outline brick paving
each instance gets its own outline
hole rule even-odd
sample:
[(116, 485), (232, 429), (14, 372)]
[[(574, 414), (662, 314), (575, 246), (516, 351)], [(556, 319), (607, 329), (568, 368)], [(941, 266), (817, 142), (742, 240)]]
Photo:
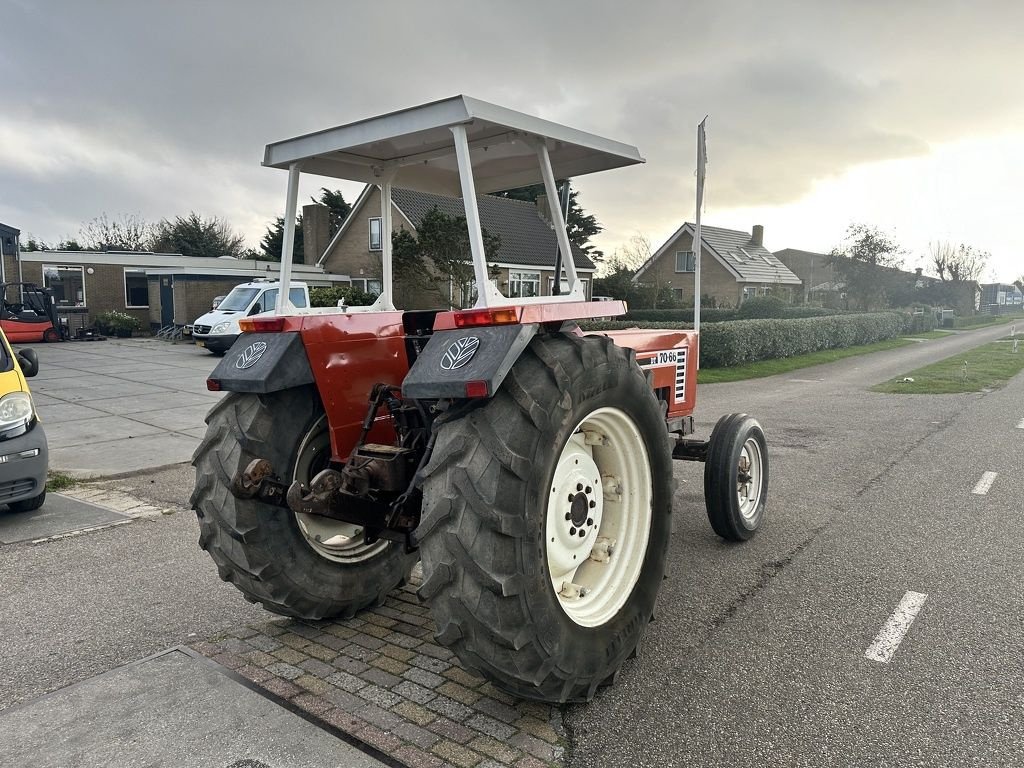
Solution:
[(560, 708), (513, 698), (462, 667), (450, 652), (432, 641), (434, 628), (427, 607), (418, 602), (413, 585), (394, 592), (383, 605), (348, 620), (309, 622), (282, 618), (237, 628), (192, 646), (195, 650), (231, 669), (321, 721), (354, 736), (411, 768), (470, 768), (563, 766), (566, 738)]

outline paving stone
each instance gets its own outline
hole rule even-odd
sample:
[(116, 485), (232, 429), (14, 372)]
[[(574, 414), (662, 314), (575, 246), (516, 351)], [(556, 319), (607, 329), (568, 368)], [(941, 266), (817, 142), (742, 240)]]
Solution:
[[(356, 675), (360, 674), (368, 669), (368, 665), (363, 661), (343, 654), (331, 661), (332, 666), (343, 671)], [(369, 657), (374, 658), (373, 653)]]
[(319, 696), (309, 693), (303, 693), (294, 697), (291, 702), (306, 711), (319, 717), (323, 715), (335, 707), (332, 703)]
[(442, 693), (459, 702), (468, 705), (472, 705), (481, 698), (480, 694), (457, 683), (453, 682), (445, 682), (436, 689), (438, 692)]
[(373, 613), (379, 616), (397, 621), (406, 621), (409, 613), (396, 609), (392, 600), (389, 599), (384, 606), (380, 606), (374, 609)]
[(220, 652), (225, 652), (239, 655), (251, 650), (250, 646), (244, 641), (234, 637), (227, 637), (219, 640), (215, 644)]
[(321, 630), (309, 626), (303, 623), (297, 622), (290, 627), (291, 632), (307, 639), (311, 639), (322, 632)]
[(368, 623), (363, 627), (361, 629), (364, 634), (380, 639), (389, 635), (394, 631), (390, 628)]
[(473, 714), (472, 710), (464, 705), (444, 696), (439, 696), (426, 704), (427, 708), (454, 720), (461, 721), (465, 720)]
[(211, 657), (212, 660), (221, 665), (230, 669), (236, 669), (246, 665), (246, 660), (240, 656), (230, 653), (219, 653)]
[(465, 721), (466, 725), (487, 735), (502, 740), (507, 740), (518, 732), (516, 728), (483, 714), (476, 714)]
[(551, 762), (561, 758), (564, 750), (560, 747), (552, 745), (526, 733), (518, 733), (507, 741), (510, 745), (523, 750), (544, 761)]
[[(392, 708), (392, 711), (420, 726), (425, 726), (437, 718), (436, 714), (417, 704), (410, 701), (404, 701)], [(400, 693), (399, 689), (404, 683), (392, 690), (397, 693)]]
[(425, 687), (433, 689), (443, 684), (447, 681), (438, 675), (418, 667), (406, 669), (402, 676)]
[(289, 647), (282, 647), (277, 650), (273, 651), (272, 655), (284, 662), (295, 665), (302, 662), (307, 658), (305, 655)]
[(392, 691), (401, 696), (412, 701), (420, 704), (424, 704), (436, 698), (437, 694), (430, 690), (410, 681), (404, 681), (393, 687)]
[(330, 684), (319, 678), (305, 674), (294, 681), (298, 685), (310, 692), (318, 694), (322, 694), (328, 692), (331, 688)]
[(441, 768), (445, 762), (438, 757), (427, 753), (415, 747), (406, 745), (395, 752), (395, 757), (402, 761), (402, 763), (410, 768)]
[(280, 678), (275, 677), (261, 683), (262, 687), (279, 697), (287, 699), (303, 692), (302, 689), (288, 681)]
[[(399, 620), (395, 618), (381, 615), (381, 609), (378, 608), (372, 612), (363, 613), (363, 616), (368, 624), (372, 624), (386, 628), (393, 627)], [(363, 631), (367, 631), (365, 627)]]
[(324, 627), (324, 632), (333, 635), (342, 639), (346, 639), (351, 637), (355, 634), (355, 630), (347, 626), (340, 624), (334, 624)]
[(329, 724), (340, 729), (345, 732), (350, 734), (354, 734), (367, 726), (366, 722), (360, 718), (343, 709), (333, 709), (323, 715), (322, 719)]
[(366, 701), (349, 692), (333, 686), (330, 690), (323, 694), (324, 698), (332, 702), (335, 706), (348, 712), (353, 713), (361, 710), (367, 706)]
[(480, 734), (477, 732), (459, 723), (453, 721), (445, 717), (440, 717), (427, 726), (428, 729), (448, 739), (461, 743), (466, 743)]
[(432, 630), (422, 626), (418, 626), (403, 622), (394, 625), (391, 629), (394, 633), (399, 633), (411, 636), (420, 640), (426, 638), (432, 634)]
[(419, 653), (428, 656), (444, 661), (453, 659), (454, 655), (451, 651), (438, 645), (431, 643), (425, 643), (417, 649)]
[(402, 682), (402, 678), (376, 667), (367, 670), (361, 674), (362, 679), (369, 681), (384, 688), (390, 688)]
[(409, 665), (385, 655), (381, 655), (371, 661), (371, 665), (379, 668), (393, 675), (400, 675), (410, 668)]
[(499, 741), (488, 736), (479, 736), (471, 740), (466, 746), (491, 757), (498, 761), (504, 765), (510, 764), (522, 754), (519, 750), (514, 749)]
[[(540, 720), (550, 720), (553, 713), (558, 712), (557, 708), (538, 702), (521, 700), (510, 702), (525, 716), (531, 716)], [(489, 694), (493, 696), (493, 692)]]
[(413, 657), (409, 662), (415, 666), (437, 674), (442, 673), (453, 665), (446, 661), (421, 654)]
[(514, 764), (514, 768), (548, 768), (549, 763), (539, 760), (529, 755), (522, 758)]
[(262, 634), (270, 636), (277, 636), (287, 631), (287, 627), (292, 623), (287, 619), (275, 619), (265, 623), (249, 625)]
[(499, 762), (492, 759), (487, 759), (482, 762), (478, 764), (477, 768), (507, 768), (507, 765)]
[(400, 634), (396, 632), (389, 632), (384, 638), (387, 642), (406, 648), (415, 648), (423, 642), (419, 639), (406, 634)]
[(380, 649), (381, 653), (389, 657), (402, 662), (409, 662), (416, 654), (409, 650), (389, 644), (387, 644)]
[(367, 649), (376, 651), (386, 644), (382, 639), (360, 632), (358, 632), (349, 639), (352, 643)]
[(331, 674), (325, 678), (327, 682), (344, 690), (353, 693), (369, 684), (356, 676), (342, 671), (338, 671)]
[(320, 677), (326, 677), (335, 673), (336, 669), (332, 666), (316, 659), (308, 659), (300, 663), (300, 667), (313, 675)]
[(402, 746), (402, 741), (397, 737), (391, 734), (381, 730), (372, 725), (368, 725), (361, 730), (356, 734), (360, 739), (382, 751), (389, 754), (394, 752)]
[(265, 669), (252, 665), (245, 665), (237, 670), (237, 672), (253, 682), (260, 683), (273, 677), (273, 675)]
[(281, 643), (297, 650), (301, 649), (305, 646), (310, 644), (309, 640), (292, 632), (285, 632), (277, 637), (277, 640)]
[(349, 640), (340, 638), (335, 635), (326, 633), (323, 633), (314, 638), (313, 642), (322, 645), (335, 651), (339, 651), (349, 644)]
[(289, 680), (295, 680), (303, 675), (304, 671), (297, 667), (287, 663), (281, 662), (267, 666), (267, 670), (277, 676)]
[(216, 645), (205, 641), (201, 641), (191, 645), (190, 647), (199, 653), (205, 656), (210, 657), (221, 651)]
[(390, 708), (401, 701), (401, 697), (387, 690), (376, 685), (371, 684), (362, 688), (356, 692), (357, 695), (383, 708)]
[(474, 708), (481, 711), (490, 716), (506, 723), (513, 723), (521, 717), (521, 713), (515, 709), (494, 699), (483, 697), (474, 703)]
[(265, 667), (270, 665), (279, 661), (277, 657), (271, 655), (263, 651), (258, 650), (254, 650), (248, 653), (243, 654), (243, 658), (247, 659), (250, 664), (261, 667)]
[(442, 741), (432, 747), (432, 751), (439, 756), (462, 768), (472, 768), (483, 760), (481, 755), (458, 744), (446, 741)]
[(469, 672), (460, 667), (453, 666), (443, 672), (444, 676), (460, 684), (469, 688), (475, 688), (485, 681), (484, 679)]
[(559, 737), (553, 727), (548, 723), (535, 718), (528, 716), (514, 722), (513, 725), (519, 729), (550, 743), (555, 744), (559, 741)]
[(309, 644), (301, 649), (303, 653), (322, 661), (331, 661), (340, 653), (336, 650), (313, 642)]
[(392, 711), (388, 711), (374, 704), (364, 702), (363, 706), (355, 711), (356, 715), (371, 724), (386, 731), (390, 731), (408, 722)]
[(246, 638), (246, 642), (255, 649), (268, 653), (280, 648), (282, 644), (273, 638), (262, 634), (254, 634), (253, 636)]
[(354, 628), (359, 628), (363, 626), (366, 622), (360, 618), (354, 617), (347, 620), (346, 621), (349, 627)]
[(428, 731), (412, 723), (405, 723), (392, 729), (392, 732), (406, 741), (411, 742), (424, 749), (428, 749), (442, 738), (438, 735)]
[(487, 682), (479, 688), (481, 693), (509, 706), (517, 707), (524, 702), (497, 688), (491, 682)]

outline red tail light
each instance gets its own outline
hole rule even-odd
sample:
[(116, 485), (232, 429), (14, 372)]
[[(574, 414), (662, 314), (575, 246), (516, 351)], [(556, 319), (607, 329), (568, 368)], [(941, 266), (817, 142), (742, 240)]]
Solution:
[(488, 396), (488, 386), (486, 381), (480, 380), (466, 381), (465, 388), (465, 396), (468, 398), (479, 398)]
[(493, 308), (466, 310), (453, 313), (455, 328), (461, 328), (519, 323), (522, 311), (520, 307), (506, 307), (502, 308)]
[(218, 392), (222, 390), (222, 386), (221, 381), (213, 378), (208, 378), (206, 382), (207, 387), (208, 391)]
[(268, 317), (256, 317), (246, 318), (239, 320), (239, 326), (242, 332), (263, 333), (279, 332), (283, 331), (286, 319), (282, 316), (270, 316)]

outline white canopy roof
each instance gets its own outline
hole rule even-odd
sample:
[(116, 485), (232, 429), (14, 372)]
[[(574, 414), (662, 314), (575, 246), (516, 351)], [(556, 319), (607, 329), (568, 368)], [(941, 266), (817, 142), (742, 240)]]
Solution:
[(462, 95), (267, 145), (263, 165), (283, 169), (301, 161), (301, 172), (378, 184), (386, 171), (397, 169), (391, 182), (397, 187), (458, 197), (462, 193), (450, 126), (466, 126), (477, 193), (487, 193), (534, 184), (542, 180), (533, 141), (546, 142), (555, 178), (565, 178), (645, 162), (635, 147), (581, 131)]

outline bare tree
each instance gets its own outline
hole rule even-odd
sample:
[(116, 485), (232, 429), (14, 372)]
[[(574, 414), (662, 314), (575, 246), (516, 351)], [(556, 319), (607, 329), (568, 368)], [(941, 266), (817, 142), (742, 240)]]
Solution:
[(116, 218), (111, 218), (104, 213), (82, 226), (77, 240), (89, 250), (108, 251), (112, 250), (131, 251), (147, 251), (155, 228), (139, 216), (134, 214), (122, 214)]
[(650, 258), (653, 252), (652, 244), (649, 238), (642, 233), (636, 231), (627, 242), (615, 250), (610, 262), (635, 271)]
[(931, 262), (942, 281), (947, 282), (966, 282), (979, 280), (990, 257), (990, 253), (962, 243), (955, 246), (948, 241), (929, 243), (929, 251)]

